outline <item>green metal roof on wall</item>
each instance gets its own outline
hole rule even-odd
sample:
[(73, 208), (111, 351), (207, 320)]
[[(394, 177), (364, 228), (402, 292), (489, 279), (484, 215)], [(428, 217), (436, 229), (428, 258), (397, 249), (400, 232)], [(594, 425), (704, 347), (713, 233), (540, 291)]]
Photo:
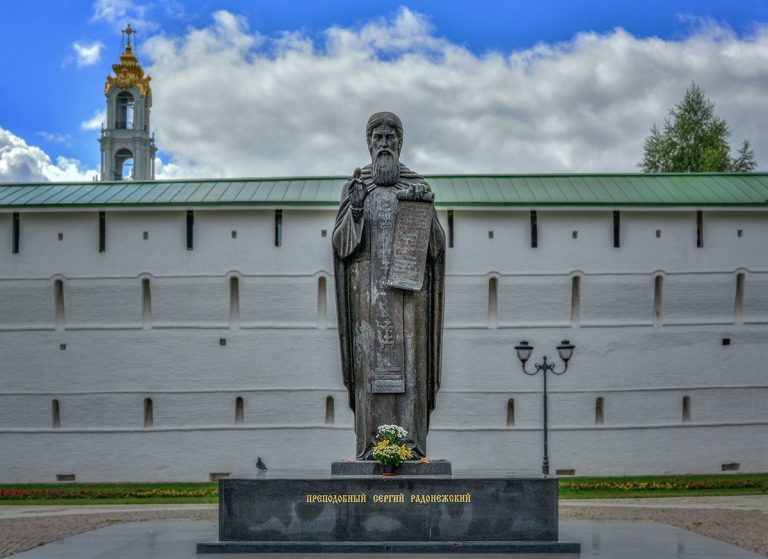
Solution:
[[(592, 174), (426, 176), (435, 193), (437, 205), (445, 207), (508, 206), (768, 206), (768, 173), (742, 174)], [(345, 177), (307, 177), (300, 178), (209, 179), (199, 180), (62, 183), (0, 183), (0, 208), (168, 206), (184, 207), (199, 206), (337, 206)]]

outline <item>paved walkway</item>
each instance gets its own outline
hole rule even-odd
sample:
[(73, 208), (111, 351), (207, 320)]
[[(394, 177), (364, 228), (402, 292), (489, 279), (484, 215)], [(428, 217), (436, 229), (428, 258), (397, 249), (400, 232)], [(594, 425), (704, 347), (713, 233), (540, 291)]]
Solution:
[[(758, 555), (724, 543), (675, 527), (653, 523), (621, 522), (597, 522), (585, 520), (563, 520), (560, 526), (561, 541), (579, 541), (582, 545), (582, 554), (553, 554), (549, 555), (527, 554), (515, 555), (514, 559), (566, 559), (598, 557), (602, 559), (691, 559), (704, 557), (715, 559), (760, 559)], [(196, 542), (216, 539), (216, 521), (166, 520), (115, 525), (78, 535), (13, 556), (18, 559), (229, 559), (252, 557), (238, 554), (221, 555), (217, 554), (197, 556), (195, 549)], [(432, 559), (498, 559), (503, 555), (427, 554), (398, 554), (396, 559), (407, 559), (420, 557)], [(354, 559), (368, 556), (357, 554), (325, 554), (321, 557), (340, 559)], [(288, 559), (288, 555), (262, 554), (258, 559)], [(319, 554), (294, 554), (289, 557), (317, 558)], [(390, 555), (380, 555), (381, 559)]]
[(739, 510), (753, 510), (768, 512), (768, 495), (745, 495), (743, 496), (704, 497), (683, 497), (628, 499), (568, 499), (559, 501), (560, 507), (609, 507), (632, 508), (681, 509), (716, 509)]
[(37, 506), (26, 506), (6, 505), (0, 506), (0, 520), (11, 519), (49, 517), (79, 515), (110, 514), (118, 514), (150, 511), (154, 512), (189, 511), (218, 511), (218, 504), (172, 504), (170, 505), (101, 505)]

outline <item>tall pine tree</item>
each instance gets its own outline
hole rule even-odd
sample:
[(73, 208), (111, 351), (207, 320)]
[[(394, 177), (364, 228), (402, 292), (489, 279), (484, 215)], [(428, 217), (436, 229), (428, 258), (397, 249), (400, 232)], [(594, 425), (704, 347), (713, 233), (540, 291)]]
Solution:
[(707, 98), (699, 86), (693, 83), (687, 90), (682, 101), (669, 111), (669, 117), (665, 119), (663, 130), (659, 130), (654, 123), (649, 134), (644, 143), (644, 152), (643, 159), (639, 166), (645, 173), (674, 172), (750, 172), (757, 166), (749, 141), (744, 141), (735, 158), (731, 158), (728, 137), (730, 133), (726, 121), (716, 116), (714, 103)]

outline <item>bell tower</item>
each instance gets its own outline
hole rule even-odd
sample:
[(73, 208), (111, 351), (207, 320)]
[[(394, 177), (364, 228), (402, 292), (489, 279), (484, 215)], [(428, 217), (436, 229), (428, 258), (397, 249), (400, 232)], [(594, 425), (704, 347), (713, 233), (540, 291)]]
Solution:
[(150, 135), (150, 120), (151, 98), (150, 76), (145, 76), (134, 52), (136, 31), (129, 25), (123, 31), (124, 50), (120, 55), (120, 62), (112, 65), (115, 76), (107, 75), (105, 90), (107, 106), (107, 119), (106, 127), (102, 127), (100, 140), (101, 152), (101, 181), (124, 180), (154, 180), (154, 157), (157, 149), (154, 143), (154, 135)]

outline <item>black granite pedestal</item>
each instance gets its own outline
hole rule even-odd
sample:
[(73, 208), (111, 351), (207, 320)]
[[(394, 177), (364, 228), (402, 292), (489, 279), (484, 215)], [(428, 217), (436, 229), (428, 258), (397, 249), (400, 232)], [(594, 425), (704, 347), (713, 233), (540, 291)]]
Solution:
[(197, 544), (197, 553), (351, 552), (366, 553), (384, 552), (537, 553), (579, 553), (580, 544), (558, 542), (557, 478), (534, 478), (437, 476), (350, 476), (287, 477), (269, 474), (253, 478), (228, 478), (219, 480), (219, 541)]

